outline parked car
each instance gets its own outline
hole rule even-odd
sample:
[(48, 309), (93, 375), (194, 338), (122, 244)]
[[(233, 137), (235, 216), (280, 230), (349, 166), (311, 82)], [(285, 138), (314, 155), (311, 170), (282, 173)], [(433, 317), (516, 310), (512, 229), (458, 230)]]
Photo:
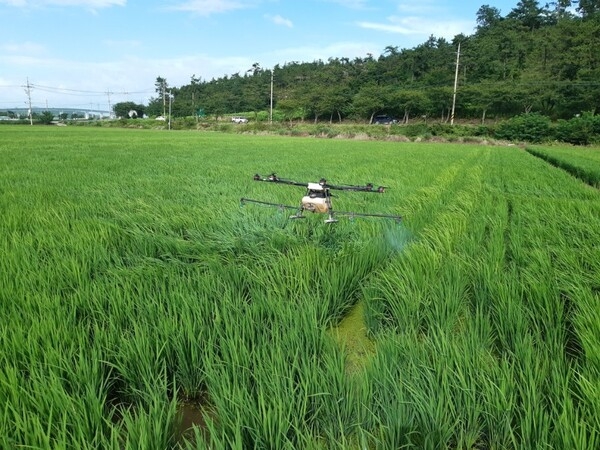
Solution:
[(248, 119), (244, 117), (239, 116), (235, 116), (233, 117), (232, 117), (231, 121), (235, 123), (247, 123), (248, 121)]
[(397, 120), (387, 115), (379, 115), (375, 116), (372, 123), (375, 124), (382, 124), (386, 125), (393, 124), (397, 123)]

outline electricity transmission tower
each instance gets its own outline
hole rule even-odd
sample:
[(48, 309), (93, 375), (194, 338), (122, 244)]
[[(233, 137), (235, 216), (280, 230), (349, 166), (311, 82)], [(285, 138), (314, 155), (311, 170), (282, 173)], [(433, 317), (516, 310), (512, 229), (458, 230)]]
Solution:
[(32, 113), (31, 90), (32, 86), (29, 82), (28, 77), (27, 78), (27, 83), (25, 87), (25, 91), (28, 97), (28, 105), (29, 107), (28, 114), (30, 121), (30, 125), (33, 125), (32, 114)]

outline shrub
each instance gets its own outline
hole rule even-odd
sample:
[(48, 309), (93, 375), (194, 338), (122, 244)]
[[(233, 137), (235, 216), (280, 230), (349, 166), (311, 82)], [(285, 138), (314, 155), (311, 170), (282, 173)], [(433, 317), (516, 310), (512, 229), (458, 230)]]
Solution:
[(495, 130), (493, 126), (487, 125), (480, 125), (475, 128), (473, 132), (473, 136), (487, 137), (491, 137), (495, 135)]
[(323, 124), (317, 124), (312, 131), (311, 134), (315, 136), (321, 136), (332, 137), (335, 132), (331, 127)]
[(538, 113), (528, 113), (519, 115), (501, 123), (498, 127), (496, 133), (496, 138), (514, 141), (522, 141), (538, 143), (547, 140), (551, 139), (552, 135), (551, 122), (549, 118)]
[(558, 140), (577, 145), (585, 145), (600, 141), (600, 116), (596, 116), (588, 112), (579, 117), (575, 117), (569, 120), (560, 120), (557, 125), (556, 130), (556, 136)]
[(451, 134), (455, 134), (456, 129), (452, 126), (447, 124), (438, 123), (434, 123), (429, 126), (429, 127), (431, 131), (431, 134), (435, 136), (445, 136)]
[(219, 132), (230, 133), (234, 131), (234, 129), (231, 123), (220, 123), (222, 124), (218, 124), (217, 127), (216, 127)]
[(412, 124), (400, 126), (398, 129), (399, 133), (409, 137), (414, 137), (421, 136), (425, 135), (428, 131), (428, 125), (421, 123), (419, 124)]

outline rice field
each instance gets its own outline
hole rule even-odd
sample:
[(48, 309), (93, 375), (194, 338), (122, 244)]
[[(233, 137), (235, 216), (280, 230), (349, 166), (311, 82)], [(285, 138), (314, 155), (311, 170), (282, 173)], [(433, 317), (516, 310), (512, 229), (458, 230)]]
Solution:
[(600, 189), (600, 149), (596, 147), (575, 147), (571, 146), (555, 147), (544, 147), (536, 146), (527, 148), (528, 152), (545, 160), (555, 166), (565, 170), (589, 184)]
[[(600, 447), (600, 197), (598, 190), (517, 147), (385, 142), (115, 129), (6, 127), (0, 130), (0, 448), (71, 449), (522, 449), (526, 448), (593, 449)], [(312, 182), (324, 176), (332, 183), (362, 184), (368, 182), (390, 186), (385, 195), (343, 192), (334, 199), (336, 209), (401, 214), (403, 223), (365, 219), (326, 225), (318, 214), (301, 221), (287, 221), (287, 213), (255, 205), (240, 206), (240, 196), (296, 205), (304, 191), (300, 188), (252, 182), (252, 174), (275, 172), (283, 177)]]

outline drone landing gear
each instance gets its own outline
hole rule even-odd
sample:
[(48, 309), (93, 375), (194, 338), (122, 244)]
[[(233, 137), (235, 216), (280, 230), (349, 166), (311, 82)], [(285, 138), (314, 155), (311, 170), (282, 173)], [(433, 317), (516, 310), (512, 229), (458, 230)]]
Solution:
[(295, 215), (289, 216), (289, 219), (295, 220), (296, 219), (302, 219), (307, 218), (303, 215), (304, 207), (301, 205), (298, 209)]
[[(298, 219), (305, 219), (306, 217), (307, 216), (303, 215), (304, 208), (301, 208), (296, 214), (289, 216), (289, 219), (295, 220)], [(333, 213), (329, 213), (328, 218), (323, 222), (326, 223), (336, 223), (339, 221), (334, 217)]]

